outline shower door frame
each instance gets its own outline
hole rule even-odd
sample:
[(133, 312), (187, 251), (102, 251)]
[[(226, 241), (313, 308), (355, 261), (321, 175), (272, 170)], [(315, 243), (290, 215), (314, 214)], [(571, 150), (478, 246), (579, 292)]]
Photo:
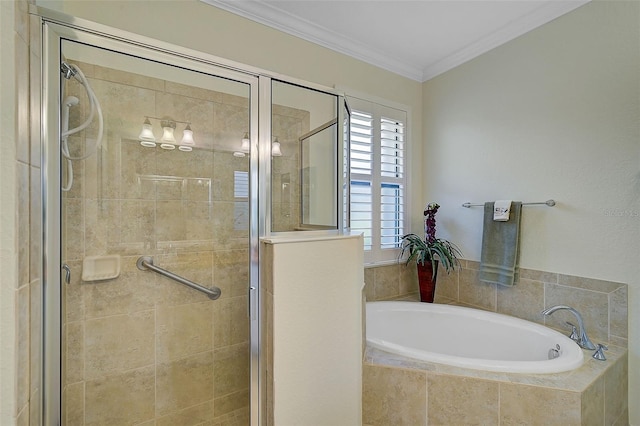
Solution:
[[(271, 232), (271, 201), (272, 79), (337, 96), (338, 123), (348, 123), (349, 109), (343, 92), (336, 89), (286, 76), (147, 37), (36, 6), (30, 5), (29, 13), (40, 18), (41, 60), (41, 130), (42, 236), (42, 281), (43, 301), (42, 324), (42, 417), (44, 426), (60, 425), (62, 420), (61, 369), (61, 289), (62, 282), (61, 257), (61, 193), (61, 169), (59, 143), (60, 127), (60, 46), (63, 39), (79, 42), (212, 75), (246, 83), (250, 86), (250, 125), (249, 202), (249, 259), (248, 313), (250, 320), (250, 417), (252, 426), (264, 425), (267, 420), (262, 320), (265, 314), (260, 285), (260, 239), (289, 232)], [(294, 232), (299, 236), (341, 234), (349, 230), (349, 189), (348, 136), (338, 131), (338, 154), (346, 152), (345, 158), (337, 163), (338, 177), (338, 225), (336, 230)]]
[(31, 12), (41, 17), (42, 62), (41, 115), (41, 159), (43, 238), (42, 252), (43, 256), (43, 329), (42, 408), (43, 425), (62, 425), (62, 362), (61, 355), (62, 319), (61, 288), (63, 284), (61, 266), (61, 158), (59, 146), (60, 124), (61, 84), (60, 66), (62, 42), (66, 40), (117, 52), (247, 84), (250, 89), (249, 101), (250, 117), (250, 146), (249, 172), (249, 283), (248, 287), (250, 327), (250, 416), (252, 425), (262, 425), (264, 413), (263, 371), (264, 367), (261, 357), (261, 313), (259, 269), (259, 240), (265, 233), (265, 213), (258, 200), (268, 189), (258, 183), (268, 171), (270, 164), (260, 165), (262, 158), (270, 159), (270, 125), (270, 98), (259, 90), (262, 80), (270, 78), (253, 71), (202, 53), (161, 42), (40, 8)]

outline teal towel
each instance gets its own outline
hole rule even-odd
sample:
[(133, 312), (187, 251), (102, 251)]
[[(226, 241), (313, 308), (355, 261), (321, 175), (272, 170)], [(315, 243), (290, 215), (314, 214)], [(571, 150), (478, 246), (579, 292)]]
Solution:
[(487, 202), (484, 206), (484, 217), (482, 247), (479, 277), (480, 282), (512, 286), (518, 281), (519, 247), (519, 234), (522, 202), (512, 202), (510, 216), (508, 221), (493, 221), (494, 202)]

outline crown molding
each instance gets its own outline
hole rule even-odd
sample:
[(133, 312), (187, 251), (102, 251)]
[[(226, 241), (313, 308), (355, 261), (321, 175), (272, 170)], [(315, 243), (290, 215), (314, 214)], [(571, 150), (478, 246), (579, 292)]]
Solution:
[(469, 46), (443, 59), (424, 69), (423, 75), (421, 81), (427, 81), (468, 61), (524, 34), (561, 16), (591, 1), (592, 0), (573, 0), (569, 1), (549, 2), (543, 6), (520, 18), (511, 22), (504, 27), (486, 36)]
[(335, 32), (282, 10), (262, 1), (228, 0), (200, 0), (200, 1), (313, 43), (419, 82), (423, 82), (454, 68), (478, 56), (585, 4), (592, 0), (571, 0), (551, 1), (479, 40), (423, 69), (418, 66), (391, 57), (386, 53), (378, 51), (367, 45), (347, 39)]
[(343, 54), (416, 81), (421, 81), (424, 71), (419, 67), (391, 57), (386, 53), (376, 51), (369, 46), (345, 38), (341, 35), (318, 25), (259, 1), (200, 0), (200, 1), (238, 15), (329, 49)]

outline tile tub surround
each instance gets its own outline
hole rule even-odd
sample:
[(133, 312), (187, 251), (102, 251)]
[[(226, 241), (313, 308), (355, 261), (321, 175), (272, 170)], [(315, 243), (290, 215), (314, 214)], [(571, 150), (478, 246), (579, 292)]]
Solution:
[[(450, 274), (439, 273), (435, 299), (436, 303), (451, 303), (506, 314), (549, 326), (564, 333), (568, 331), (564, 321), (576, 323), (576, 318), (566, 311), (559, 311), (547, 317), (542, 315), (541, 311), (551, 306), (564, 304), (577, 309), (582, 315), (588, 335), (594, 343), (606, 343), (626, 347), (628, 336), (627, 311), (627, 300), (628, 292), (626, 284), (521, 268), (519, 281), (512, 287), (505, 287), (481, 283), (478, 278), (479, 262), (462, 260), (460, 268)], [(418, 287), (415, 267), (402, 264), (393, 264), (365, 269), (365, 296), (367, 301), (409, 299), (417, 301)]]
[(400, 425), (450, 425), (467, 424), (492, 425), (528, 424), (551, 425), (628, 425), (627, 388), (627, 349), (611, 346), (605, 362), (597, 361), (590, 358), (591, 351), (585, 351), (585, 364), (577, 370), (549, 375), (530, 375), (511, 373), (497, 373), (466, 369), (415, 360), (368, 347), (366, 351), (363, 373), (363, 424), (371, 426)]
[[(608, 343), (607, 362), (601, 362), (591, 359), (592, 351), (585, 351), (585, 365), (575, 371), (549, 375), (527, 375), (484, 372), (419, 361), (367, 347), (365, 357), (363, 399), (363, 420), (365, 425), (482, 424), (547, 424), (628, 425), (627, 285), (618, 283), (525, 269), (521, 269), (520, 281), (514, 287), (504, 288), (480, 283), (477, 277), (479, 262), (463, 260), (459, 269), (449, 275), (439, 274), (435, 303), (448, 303), (502, 313), (540, 323), (567, 333), (564, 321), (575, 322), (575, 318), (564, 312), (557, 312), (546, 319), (540, 312), (547, 307), (564, 304), (574, 307), (582, 314), (588, 333), (595, 343)], [(418, 300), (417, 275), (413, 267), (395, 264), (365, 269), (365, 300)]]

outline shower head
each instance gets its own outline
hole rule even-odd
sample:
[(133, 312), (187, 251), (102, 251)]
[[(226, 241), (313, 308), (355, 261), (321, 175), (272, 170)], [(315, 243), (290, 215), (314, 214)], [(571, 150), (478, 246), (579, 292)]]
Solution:
[(73, 96), (69, 96), (64, 99), (64, 105), (67, 107), (69, 107), (77, 105), (79, 103), (79, 99), (77, 97)]

